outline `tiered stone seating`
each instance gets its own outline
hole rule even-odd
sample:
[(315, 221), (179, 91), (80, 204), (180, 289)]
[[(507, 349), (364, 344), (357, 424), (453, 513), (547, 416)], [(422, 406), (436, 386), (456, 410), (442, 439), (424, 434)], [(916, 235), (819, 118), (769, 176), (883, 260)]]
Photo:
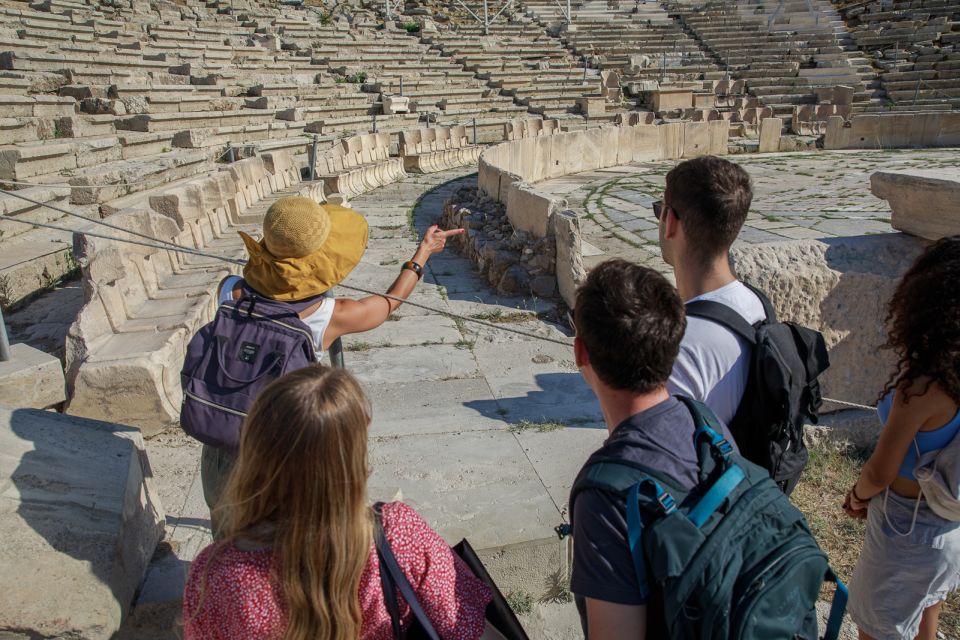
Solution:
[(902, 109), (935, 110), (960, 107), (960, 3), (956, 0), (893, 0), (892, 2), (860, 4), (843, 11), (852, 39), (880, 70), (886, 101), (872, 110)]
[(406, 177), (403, 158), (389, 156), (390, 136), (384, 133), (355, 135), (344, 139), (316, 158), (316, 179), (324, 181), (327, 193), (336, 195), (341, 199), (348, 199)]
[(405, 171), (421, 173), (433, 173), (457, 167), (476, 164), (482, 148), (468, 142), (466, 127), (460, 125), (452, 127), (422, 128), (410, 131), (401, 132), (399, 149)]
[(845, 85), (855, 88), (855, 103), (868, 103), (873, 97), (873, 73), (862, 57), (848, 51), (848, 38), (835, 11), (820, 0), (788, 0), (781, 2), (752, 0), (743, 3), (713, 4), (697, 9), (678, 3), (671, 8), (684, 25), (717, 59), (731, 78), (746, 80), (748, 91), (788, 121), (795, 105), (816, 103), (815, 87)]
[[(67, 373), (72, 392), (68, 413), (87, 417), (116, 420), (140, 427), (147, 436), (177, 421), (181, 399), (179, 378), (186, 342), (215, 311), (215, 288), (220, 279), (238, 268), (222, 261), (80, 235), (79, 239), (84, 265), (84, 305), (67, 338)], [(272, 200), (283, 195), (298, 193), (323, 201), (317, 185), (301, 185), (299, 172), (288, 154), (278, 153), (240, 161), (209, 176), (192, 180), (141, 202), (138, 208), (124, 209), (111, 216), (111, 223), (153, 237), (227, 257), (244, 258), (243, 245), (236, 232), (239, 228), (258, 234), (262, 217)]]
[(560, 41), (547, 35), (542, 26), (522, 16), (515, 15), (506, 22), (494, 22), (485, 35), (483, 27), (467, 18), (453, 29), (421, 37), (444, 56), (454, 60), (504, 94), (513, 97), (514, 101), (532, 113), (547, 117), (580, 118), (574, 114), (578, 112), (577, 100), (585, 95), (602, 96), (599, 73), (592, 69), (585, 69), (584, 64), (563, 47)]
[[(586, 3), (574, 11), (575, 20), (572, 28), (564, 28), (560, 38), (573, 52), (590, 60), (595, 67), (616, 69), (625, 76), (625, 82), (644, 80), (683, 80), (702, 79), (718, 69), (714, 60), (685, 32), (680, 24), (658, 5), (641, 5), (619, 1), (614, 3), (602, 2)], [(537, 0), (537, 4), (525, 3), (534, 12), (538, 14), (545, 8), (545, 0)]]

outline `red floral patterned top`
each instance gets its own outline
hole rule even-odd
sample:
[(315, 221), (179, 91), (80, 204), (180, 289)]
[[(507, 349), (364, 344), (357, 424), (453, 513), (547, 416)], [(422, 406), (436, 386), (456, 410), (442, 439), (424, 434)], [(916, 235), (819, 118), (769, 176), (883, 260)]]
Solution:
[[(281, 638), (285, 630), (285, 604), (271, 570), (272, 555), (269, 549), (247, 551), (230, 544), (214, 555), (215, 544), (204, 549), (191, 565), (183, 600), (183, 615), (186, 640), (272, 640)], [(491, 599), (490, 588), (474, 576), (463, 562), (412, 508), (401, 502), (383, 504), (383, 522), (387, 538), (399, 564), (416, 592), (418, 600), (440, 636), (445, 640), (476, 640), (484, 632), (485, 610)], [(377, 557), (372, 543), (370, 555), (360, 580), (359, 595), (363, 617), (360, 640), (391, 640), (393, 636), (390, 618), (384, 604)], [(399, 596), (402, 623), (405, 629), (412, 620), (412, 613)]]

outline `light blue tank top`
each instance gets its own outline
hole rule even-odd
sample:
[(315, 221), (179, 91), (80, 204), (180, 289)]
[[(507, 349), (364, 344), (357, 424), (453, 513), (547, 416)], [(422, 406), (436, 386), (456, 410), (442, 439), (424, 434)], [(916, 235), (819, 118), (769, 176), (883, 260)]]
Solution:
[[(934, 430), (917, 432), (915, 438), (916, 446), (909, 447), (898, 472), (898, 476), (911, 480), (916, 480), (913, 470), (917, 462), (919, 449), (919, 455), (944, 448), (960, 431), (960, 409), (957, 414), (946, 424)], [(881, 421), (885, 426), (891, 410), (895, 390), (891, 390), (884, 397), (877, 406), (877, 411)]]

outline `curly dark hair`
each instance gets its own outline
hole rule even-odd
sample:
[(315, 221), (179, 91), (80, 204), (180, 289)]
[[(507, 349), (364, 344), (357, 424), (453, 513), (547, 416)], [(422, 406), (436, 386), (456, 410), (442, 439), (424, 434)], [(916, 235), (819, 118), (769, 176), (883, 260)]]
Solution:
[[(903, 277), (889, 303), (886, 321), (890, 332), (883, 348), (893, 350), (898, 358), (897, 367), (884, 388), (881, 398), (893, 388), (905, 391), (904, 399), (925, 393), (933, 381), (954, 401), (960, 406), (960, 235), (943, 238), (929, 246), (919, 257)], [(929, 381), (923, 391), (910, 393), (907, 389), (921, 377), (929, 377)]]

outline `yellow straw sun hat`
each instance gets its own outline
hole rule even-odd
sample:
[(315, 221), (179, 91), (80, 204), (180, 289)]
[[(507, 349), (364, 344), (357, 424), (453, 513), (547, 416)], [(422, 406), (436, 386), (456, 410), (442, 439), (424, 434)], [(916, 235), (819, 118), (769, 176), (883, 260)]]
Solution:
[(357, 212), (345, 207), (329, 204), (321, 205), (306, 197), (291, 196), (279, 199), (269, 209), (263, 221), (264, 238), (258, 242), (244, 232), (239, 232), (251, 257), (243, 269), (244, 280), (256, 291), (275, 300), (297, 301), (324, 293), (343, 280), (359, 262), (366, 248), (368, 235), (367, 221)]

